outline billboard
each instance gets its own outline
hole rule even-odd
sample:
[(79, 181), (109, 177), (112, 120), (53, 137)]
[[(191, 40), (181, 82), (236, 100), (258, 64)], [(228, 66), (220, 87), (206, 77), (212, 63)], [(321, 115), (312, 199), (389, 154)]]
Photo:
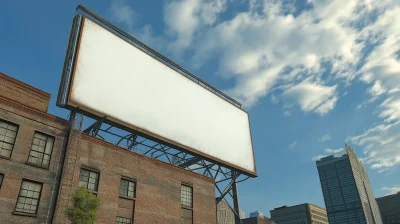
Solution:
[(67, 54), (57, 102), (57, 105), (68, 108), (75, 108), (100, 117), (104, 117), (108, 120), (170, 144), (182, 149), (243, 172), (251, 176), (256, 176), (255, 164), (248, 113), (240, 108), (174, 69), (169, 65), (162, 62), (135, 45), (103, 26), (88, 17), (80, 15), (74, 18), (73, 28), (71, 32), (69, 48)]

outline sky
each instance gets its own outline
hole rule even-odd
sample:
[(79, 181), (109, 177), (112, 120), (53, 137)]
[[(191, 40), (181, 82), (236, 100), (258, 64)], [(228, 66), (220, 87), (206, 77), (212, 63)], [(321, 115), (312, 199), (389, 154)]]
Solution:
[(324, 203), (315, 160), (343, 150), (345, 142), (351, 146), (362, 161), (368, 173), (375, 197), (380, 197), (400, 190), (400, 15), (400, 0), (285, 0), (281, 1), (269, 0), (210, 0), (126, 1), (122, 0), (100, 1), (44, 1), (0, 1), (0, 71), (51, 94), (49, 113), (66, 118), (69, 112), (55, 105), (72, 20), (77, 6), (82, 4), (219, 89), (241, 102), (249, 113), (258, 177), (238, 184), (240, 205), (247, 215), (253, 211), (258, 210), (269, 216), (269, 211), (280, 206), (313, 203), (324, 207)]

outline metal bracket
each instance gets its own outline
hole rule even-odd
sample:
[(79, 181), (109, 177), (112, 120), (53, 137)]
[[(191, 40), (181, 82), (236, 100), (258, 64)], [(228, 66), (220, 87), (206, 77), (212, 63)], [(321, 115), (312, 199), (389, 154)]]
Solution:
[(84, 130), (82, 132), (92, 136), (97, 136), (98, 133), (101, 127), (101, 126), (106, 119), (106, 116), (105, 116), (101, 118)]

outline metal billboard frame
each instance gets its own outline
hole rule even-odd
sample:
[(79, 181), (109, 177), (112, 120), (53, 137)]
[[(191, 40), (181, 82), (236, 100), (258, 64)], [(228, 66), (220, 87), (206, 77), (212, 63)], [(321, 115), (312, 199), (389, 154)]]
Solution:
[[(64, 67), (57, 100), (57, 106), (72, 110), (79, 107), (81, 111), (86, 111), (95, 116), (101, 117), (107, 115), (100, 111), (80, 104), (70, 99), (71, 91), (74, 81), (74, 76), (76, 68), (75, 64), (79, 55), (80, 41), (84, 24), (86, 19), (93, 21), (103, 28), (140, 50), (149, 56), (162, 63), (202, 87), (214, 94), (246, 114), (249, 122), (249, 116), (247, 112), (241, 108), (241, 104), (207, 83), (181, 67), (162, 55), (128, 34), (113, 25), (104, 19), (88, 9), (80, 5), (76, 10), (82, 13), (75, 16), (71, 32), (67, 53), (64, 64)], [(218, 163), (224, 164), (234, 169), (241, 171), (252, 177), (257, 177), (256, 165), (252, 140), (250, 122), (248, 124), (253, 164), (252, 170), (247, 169), (218, 157), (203, 152), (189, 145), (185, 145), (175, 140), (157, 134), (151, 130), (144, 129), (134, 124), (125, 122), (113, 116), (109, 116), (107, 120), (118, 123), (149, 136), (151, 136), (180, 148), (208, 158)]]
[[(71, 77), (74, 67), (81, 29), (82, 22), (84, 17), (88, 18), (100, 24), (118, 36), (122, 36), (141, 50), (187, 77), (228, 102), (242, 110), (240, 103), (173, 62), (167, 58), (112, 24), (95, 13), (80, 4), (77, 8), (77, 15), (74, 17), (63, 69), (57, 101), (57, 106), (71, 110), (70, 121), (75, 123), (74, 129), (78, 130), (83, 133), (112, 143), (118, 146), (177, 166), (215, 179), (215, 187), (217, 195), (216, 200), (217, 204), (222, 201), (225, 201), (235, 214), (235, 223), (241, 223), (239, 213), (239, 204), (237, 192), (237, 183), (243, 182), (251, 177), (257, 177), (255, 164), (254, 160), (254, 173), (244, 172), (228, 164), (208, 158), (197, 153), (167, 142), (152, 136), (103, 117), (82, 108), (70, 106), (68, 104), (68, 96), (71, 83)], [(83, 129), (84, 124), (84, 120), (92, 120), (90, 125)], [(227, 195), (231, 197), (233, 206), (230, 205)], [(146, 148), (146, 151), (139, 151), (138, 148)], [(253, 148), (253, 158), (255, 159)]]

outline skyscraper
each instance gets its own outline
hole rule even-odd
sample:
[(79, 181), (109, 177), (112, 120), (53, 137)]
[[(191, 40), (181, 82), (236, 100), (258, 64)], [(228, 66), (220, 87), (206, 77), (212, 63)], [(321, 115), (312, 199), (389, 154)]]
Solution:
[(353, 150), (346, 144), (346, 151), (341, 153), (322, 158), (316, 162), (318, 170), (325, 203), (329, 221), (330, 224), (354, 224), (382, 224), (382, 221), (378, 206), (372, 191), (367, 173), (365, 171), (362, 164), (358, 159)]
[(396, 194), (388, 195), (383, 197), (377, 198), (376, 199), (377, 203), (378, 203), (383, 222), (385, 224), (400, 224), (400, 191)]

